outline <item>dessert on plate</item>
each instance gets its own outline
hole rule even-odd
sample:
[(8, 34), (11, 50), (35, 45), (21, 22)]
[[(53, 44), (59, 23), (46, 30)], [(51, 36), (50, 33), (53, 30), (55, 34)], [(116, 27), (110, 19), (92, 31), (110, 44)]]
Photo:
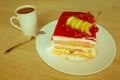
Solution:
[(96, 33), (97, 33), (99, 29), (98, 28), (96, 25), (96, 22), (93, 15), (89, 12), (63, 12), (60, 17), (57, 23), (54, 31), (52, 37), (52, 42), (51, 49), (52, 53), (65, 58), (69, 60), (69, 59), (72, 60), (89, 59), (94, 58), (96, 55), (95, 47), (97, 43), (96, 37)]

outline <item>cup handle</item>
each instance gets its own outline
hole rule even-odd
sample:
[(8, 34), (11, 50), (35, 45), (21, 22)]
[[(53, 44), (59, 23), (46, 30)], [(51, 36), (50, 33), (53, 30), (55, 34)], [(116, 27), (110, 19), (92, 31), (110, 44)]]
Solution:
[(13, 19), (19, 20), (18, 17), (14, 16), (10, 18), (10, 22), (13, 27), (19, 30), (22, 30), (22, 28), (13, 23)]

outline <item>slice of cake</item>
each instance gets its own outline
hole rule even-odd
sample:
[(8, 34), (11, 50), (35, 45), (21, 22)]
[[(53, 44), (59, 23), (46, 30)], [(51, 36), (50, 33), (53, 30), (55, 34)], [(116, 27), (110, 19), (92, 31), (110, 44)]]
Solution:
[(93, 15), (89, 12), (85, 13), (83, 12), (63, 12), (58, 21), (56, 27), (52, 36), (52, 53), (57, 55), (59, 56), (63, 56), (67, 59), (73, 59), (90, 58), (94, 58), (96, 55), (95, 47), (96, 45), (96, 34), (98, 31), (98, 27), (94, 24), (96, 23)]

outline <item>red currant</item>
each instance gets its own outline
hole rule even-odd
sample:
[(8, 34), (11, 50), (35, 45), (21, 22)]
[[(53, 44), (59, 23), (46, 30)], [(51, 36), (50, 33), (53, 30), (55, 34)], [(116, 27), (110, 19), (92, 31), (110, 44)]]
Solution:
[(95, 34), (97, 31), (98, 33), (98, 28), (96, 26), (94, 29)]

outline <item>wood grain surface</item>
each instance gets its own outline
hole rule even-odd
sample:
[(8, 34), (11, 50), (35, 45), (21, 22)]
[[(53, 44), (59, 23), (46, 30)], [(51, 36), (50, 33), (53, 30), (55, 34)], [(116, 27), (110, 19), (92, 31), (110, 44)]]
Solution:
[[(120, 0), (0, 0), (0, 80), (120, 80), (120, 32)], [(65, 74), (55, 70), (47, 65), (40, 57), (37, 52), (35, 45), (35, 39), (30, 42), (22, 46), (15, 49), (5, 56), (4, 52), (5, 50), (21, 42), (29, 39), (29, 37), (25, 36), (22, 32), (12, 27), (9, 21), (10, 17), (15, 16), (14, 10), (19, 6), (23, 5), (27, 5), (25, 4), (31, 4), (37, 7), (38, 28), (39, 29), (40, 29), (46, 24), (50, 22), (59, 18), (60, 14), (64, 11), (85, 11), (85, 12), (89, 11), (96, 16), (99, 11), (102, 11), (102, 13), (99, 17), (98, 21), (97, 21), (100, 25), (104, 26), (105, 29), (107, 29), (114, 39), (116, 44), (116, 54), (115, 58), (110, 66), (104, 70), (98, 73), (90, 75), (82, 76)]]

